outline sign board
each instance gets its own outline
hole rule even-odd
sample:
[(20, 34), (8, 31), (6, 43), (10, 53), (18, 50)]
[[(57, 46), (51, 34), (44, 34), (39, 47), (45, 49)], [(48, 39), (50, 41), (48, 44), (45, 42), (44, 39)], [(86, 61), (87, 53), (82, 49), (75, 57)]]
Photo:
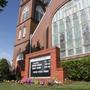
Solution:
[(50, 64), (51, 59), (50, 61), (50, 56), (43, 56), (45, 57), (41, 57), (35, 58), (30, 60), (30, 73), (31, 77), (50, 77), (50, 66), (51, 62)]

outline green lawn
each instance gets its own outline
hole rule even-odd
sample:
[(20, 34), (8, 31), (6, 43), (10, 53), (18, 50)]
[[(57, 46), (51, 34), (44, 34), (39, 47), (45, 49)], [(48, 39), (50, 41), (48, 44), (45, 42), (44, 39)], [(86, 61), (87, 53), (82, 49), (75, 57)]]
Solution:
[(90, 82), (74, 82), (74, 83), (66, 85), (60, 86), (55, 85), (53, 86), (45, 86), (31, 85), (23, 85), (15, 83), (0, 83), (0, 90), (90, 90)]

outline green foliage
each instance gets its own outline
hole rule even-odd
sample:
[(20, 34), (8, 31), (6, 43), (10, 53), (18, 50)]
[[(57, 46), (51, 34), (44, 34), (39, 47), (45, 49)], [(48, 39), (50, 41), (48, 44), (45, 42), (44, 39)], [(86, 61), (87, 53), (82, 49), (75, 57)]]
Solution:
[(2, 11), (5, 6), (6, 6), (8, 1), (6, 0), (0, 0), (0, 11)]
[(0, 80), (8, 80), (10, 78), (10, 74), (9, 65), (6, 59), (1, 59), (0, 62)]
[(2, 8), (6, 6), (7, 2), (6, 0), (0, 0), (0, 5)]
[(65, 77), (72, 80), (81, 80), (90, 81), (90, 56), (86, 57), (84, 57), (73, 60), (66, 61), (62, 61), (62, 65), (64, 69), (65, 73)]

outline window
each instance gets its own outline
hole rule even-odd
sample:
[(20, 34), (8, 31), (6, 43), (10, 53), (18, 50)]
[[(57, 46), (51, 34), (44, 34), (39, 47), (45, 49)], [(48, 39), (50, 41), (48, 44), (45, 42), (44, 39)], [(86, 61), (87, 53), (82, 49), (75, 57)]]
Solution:
[(21, 52), (20, 52), (17, 57), (16, 59), (19, 71), (20, 70), (24, 70), (25, 68), (25, 67), (24, 54)]
[(45, 4), (50, 4), (48, 3), (52, 0), (39, 0)]
[(17, 57), (17, 61), (23, 60), (24, 58), (24, 57), (23, 53), (20, 53)]
[(26, 33), (26, 29), (27, 28), (23, 27), (22, 32), (22, 37), (25, 37)]
[[(70, 1), (58, 10), (54, 16), (52, 20), (52, 45), (53, 47), (58, 45), (60, 48), (60, 54), (61, 58), (66, 57), (82, 54), (84, 54), (88, 52), (90, 53), (90, 16), (89, 12), (90, 8), (90, 3), (88, 3), (88, 0), (70, 0)], [(85, 4), (85, 5), (82, 3), (83, 1)]]
[(26, 21), (24, 20), (28, 19), (29, 15), (29, 8), (27, 7), (25, 7), (22, 13), (22, 21)]
[(84, 25), (83, 24), (82, 29), (83, 33), (84, 45), (86, 45), (90, 44), (90, 30), (88, 26), (88, 24)]
[[(70, 49), (73, 47), (73, 38), (72, 27), (70, 17), (66, 17), (66, 28), (67, 40), (66, 38), (67, 42), (67, 49)], [(70, 51), (71, 51), (72, 50), (70, 50)]]
[(21, 39), (25, 37), (26, 35), (26, 27), (24, 27), (19, 31), (18, 38), (19, 39)]
[(58, 44), (58, 25), (55, 21), (52, 26), (53, 26), (53, 30), (52, 34), (53, 38), (53, 46), (57, 46)]
[(44, 11), (42, 7), (38, 5), (37, 7), (36, 5), (35, 15), (35, 19), (36, 21), (40, 21), (44, 13)]
[(75, 40), (75, 44), (76, 54), (78, 54), (82, 53), (82, 47), (81, 43), (82, 45), (81, 33), (79, 21), (78, 15), (79, 14), (75, 13), (73, 15), (73, 20), (74, 30)]
[(22, 34), (21, 29), (19, 32), (18, 39), (21, 39)]

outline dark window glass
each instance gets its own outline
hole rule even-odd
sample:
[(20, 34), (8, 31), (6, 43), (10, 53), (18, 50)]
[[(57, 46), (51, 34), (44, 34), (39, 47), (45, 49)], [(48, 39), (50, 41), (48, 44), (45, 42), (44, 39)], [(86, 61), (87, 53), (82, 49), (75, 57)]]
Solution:
[(35, 19), (36, 21), (40, 21), (44, 13), (44, 11), (42, 7), (41, 6), (37, 6), (35, 12)]

